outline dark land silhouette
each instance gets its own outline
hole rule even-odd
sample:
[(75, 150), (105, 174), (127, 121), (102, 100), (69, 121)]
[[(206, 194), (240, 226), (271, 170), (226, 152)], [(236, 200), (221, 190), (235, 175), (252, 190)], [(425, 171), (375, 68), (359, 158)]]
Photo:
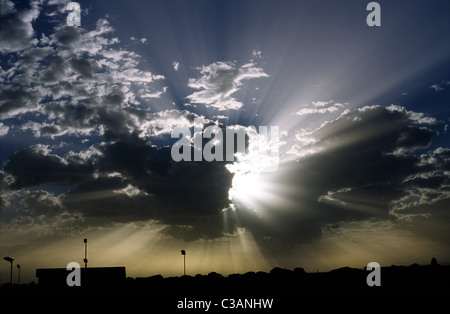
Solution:
[[(80, 268), (80, 284), (89, 288), (121, 284), (126, 280), (126, 271), (125, 267), (90, 267), (88, 268)], [(65, 268), (53, 268), (55, 269), (47, 268), (36, 269), (36, 276), (38, 279), (39, 286), (45, 288), (63, 288), (67, 287), (67, 280), (68, 274), (72, 271), (69, 271)]]
[(336, 294), (349, 293), (368, 294), (388, 293), (399, 294), (450, 294), (450, 266), (439, 265), (435, 259), (430, 265), (418, 265), (381, 267), (381, 286), (367, 286), (366, 279), (371, 272), (362, 267), (360, 269), (344, 267), (327, 272), (305, 272), (303, 268), (297, 268), (290, 270), (276, 267), (269, 272), (248, 272), (244, 274), (231, 274), (227, 276), (212, 272), (207, 275), (185, 275), (178, 277), (164, 277), (160, 275), (133, 278), (125, 276), (125, 267), (81, 269), (81, 286), (68, 287), (66, 283), (67, 275), (71, 272), (64, 269), (37, 269), (38, 283), (34, 283), (18, 285), (3, 284), (0, 288), (0, 294), (9, 293), (29, 293), (33, 294), (50, 293), (72, 294), (97, 293), (143, 294), (155, 297), (171, 295), (187, 297), (200, 295), (209, 296), (243, 295), (266, 296), (331, 293)]

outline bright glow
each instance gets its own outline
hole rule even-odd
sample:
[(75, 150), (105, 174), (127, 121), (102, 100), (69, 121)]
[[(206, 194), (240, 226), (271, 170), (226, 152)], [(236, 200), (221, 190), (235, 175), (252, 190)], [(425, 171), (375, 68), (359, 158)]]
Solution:
[[(232, 186), (229, 191), (229, 198), (233, 204), (241, 205), (258, 213), (258, 214), (267, 218), (270, 214), (268, 209), (272, 208), (277, 208), (277, 210), (281, 210), (286, 207), (283, 205), (292, 205), (289, 200), (286, 200), (284, 194), (288, 191), (290, 191), (290, 187), (280, 183), (277, 172), (259, 172), (246, 169), (245, 162), (239, 162), (227, 168), (234, 173), (234, 176)], [(232, 167), (237, 165), (237, 170)]]
[(249, 138), (247, 154), (236, 154), (237, 161), (230, 165), (226, 166), (229, 171), (234, 174), (232, 186), (228, 193), (228, 197), (233, 203), (242, 205), (255, 211), (261, 213), (265, 205), (281, 201), (279, 193), (277, 191), (278, 187), (272, 182), (277, 175), (277, 171), (280, 161), (280, 146), (284, 144), (279, 138), (279, 131), (277, 126), (274, 133), (274, 127), (270, 127), (270, 136), (268, 132), (262, 132), (261, 127), (258, 134), (256, 128), (248, 127), (246, 131)]
[(229, 192), (229, 199), (233, 201), (239, 202), (249, 206), (255, 205), (255, 200), (262, 196), (262, 193), (264, 189), (264, 185), (259, 179), (259, 174), (250, 172), (236, 172), (233, 181), (232, 186)]
[(237, 161), (230, 165), (227, 165), (227, 169), (234, 174), (232, 186), (229, 192), (229, 199), (236, 203), (244, 205), (256, 211), (260, 210), (259, 202), (266, 201), (271, 189), (271, 183), (264, 180), (267, 176), (266, 171), (270, 171), (278, 168), (279, 158), (278, 152), (280, 144), (277, 133), (277, 138), (267, 137), (257, 133), (256, 129), (250, 127), (246, 129), (249, 136), (248, 152), (245, 154), (236, 153)]
[[(253, 128), (248, 128), (249, 141), (248, 154), (237, 154), (237, 161), (230, 165), (227, 165), (227, 169), (234, 174), (232, 186), (229, 192), (229, 198), (233, 203), (243, 205), (255, 211), (260, 212), (264, 203), (273, 202), (276, 197), (275, 191), (276, 187), (270, 180), (277, 173), (271, 169), (277, 169), (279, 161), (278, 151), (280, 143), (278, 139), (266, 138), (260, 135)], [(272, 154), (275, 150), (276, 154)]]

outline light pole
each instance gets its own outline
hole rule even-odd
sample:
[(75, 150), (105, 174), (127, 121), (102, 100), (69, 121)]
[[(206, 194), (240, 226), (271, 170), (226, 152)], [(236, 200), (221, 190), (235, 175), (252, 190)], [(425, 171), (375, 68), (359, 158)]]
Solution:
[(13, 263), (14, 259), (10, 257), (4, 257), (3, 259), (9, 262), (10, 262), (11, 266), (10, 277), (10, 284), (12, 284), (12, 275)]
[(20, 268), (21, 268), (19, 264), (17, 264), (18, 272), (18, 285), (20, 285)]
[(181, 253), (184, 257), (184, 275), (186, 275), (186, 252), (185, 250), (181, 250)]
[(87, 238), (84, 238), (85, 248), (85, 256), (84, 260), (83, 260), (85, 264), (85, 268), (87, 268), (87, 262), (88, 264), (87, 255)]

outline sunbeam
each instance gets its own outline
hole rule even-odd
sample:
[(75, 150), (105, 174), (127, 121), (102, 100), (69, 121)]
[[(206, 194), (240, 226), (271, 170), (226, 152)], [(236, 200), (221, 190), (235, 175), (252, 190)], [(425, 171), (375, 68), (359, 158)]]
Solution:
[[(24, 282), (35, 280), (35, 267), (64, 267), (71, 262), (83, 262), (83, 238), (89, 238), (89, 267), (126, 266), (128, 276), (182, 276), (185, 258), (187, 275), (268, 270), (275, 266), (332, 268), (373, 262), (410, 264), (429, 259), (434, 249), (440, 260), (450, 261), (449, 217), (450, 143), (448, 133), (450, 88), (449, 1), (380, 1), (381, 20), (373, 25), (366, 19), (371, 12), (359, 1), (195, 0), (107, 0), (85, 1), (0, 0), (0, 253), (22, 266)], [(0, 264), (0, 284), (8, 282), (12, 262)], [(226, 130), (240, 132), (235, 143)], [(365, 245), (365, 234), (369, 240), (387, 245)], [(77, 16), (81, 19), (75, 26), (69, 16)]]

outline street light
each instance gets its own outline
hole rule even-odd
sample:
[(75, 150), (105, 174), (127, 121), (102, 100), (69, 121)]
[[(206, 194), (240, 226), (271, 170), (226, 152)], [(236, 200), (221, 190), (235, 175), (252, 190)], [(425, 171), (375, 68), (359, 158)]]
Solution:
[(181, 250), (181, 253), (184, 257), (184, 275), (186, 275), (186, 261), (185, 263), (186, 259), (186, 252), (185, 250)]
[(19, 264), (17, 264), (18, 272), (18, 285), (20, 285), (20, 268), (21, 268)]
[(84, 260), (83, 260), (85, 264), (85, 268), (87, 268), (87, 262), (88, 264), (87, 255), (87, 238), (84, 238), (85, 248), (85, 256)]
[(12, 275), (13, 263), (14, 259), (10, 257), (4, 257), (3, 259), (9, 262), (10, 262), (11, 266), (10, 277), (10, 284), (12, 284)]

